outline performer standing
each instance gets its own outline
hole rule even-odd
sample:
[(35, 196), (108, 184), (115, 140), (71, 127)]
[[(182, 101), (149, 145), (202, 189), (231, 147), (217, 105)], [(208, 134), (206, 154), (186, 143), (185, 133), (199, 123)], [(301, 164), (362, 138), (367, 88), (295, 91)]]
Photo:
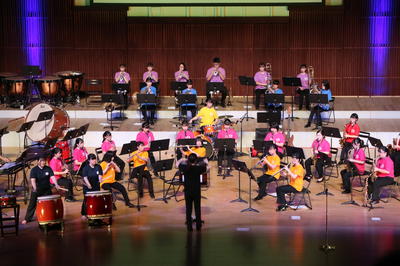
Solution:
[(136, 177), (138, 179), (138, 183), (139, 197), (143, 197), (144, 193), (143, 192), (143, 178), (146, 178), (148, 185), (150, 196), (151, 198), (155, 198), (152, 178), (150, 173), (148, 170), (147, 164), (149, 164), (149, 155), (147, 151), (145, 151), (145, 147), (143, 143), (141, 142), (137, 142), (137, 150), (134, 152), (130, 154), (130, 156), (127, 161), (133, 161), (133, 167), (131, 175), (131, 179)]
[(296, 153), (292, 155), (291, 167), (285, 166), (284, 169), (286, 170), (289, 181), (289, 184), (287, 185), (277, 187), (277, 203), (279, 204), (276, 211), (285, 211), (288, 206), (285, 196), (285, 194), (290, 193), (294, 193), (301, 192), (303, 188), (304, 169), (300, 163), (300, 155)]
[[(224, 83), (224, 81), (226, 77), (226, 73), (225, 69), (220, 66), (221, 62), (220, 58), (217, 57), (213, 59), (213, 67), (209, 68), (207, 71), (206, 78), (208, 83), (209, 82)], [(221, 106), (225, 108), (225, 101), (227, 94), (226, 89), (225, 89), (221, 91), (222, 96), (221, 101)], [(210, 99), (210, 91), (206, 91), (206, 100)]]
[(377, 177), (375, 181), (372, 181), (369, 177), (368, 182), (368, 194), (371, 198), (370, 204), (373, 205), (379, 203), (380, 197), (380, 192), (382, 187), (394, 184), (395, 183), (394, 178), (394, 164), (388, 155), (388, 149), (383, 146), (378, 148), (378, 158), (374, 165), (373, 171)]
[(267, 88), (270, 84), (272, 78), (270, 73), (266, 71), (266, 64), (264, 63), (260, 63), (259, 66), (259, 70), (254, 76), (254, 80), (257, 85), (255, 88), (255, 92), (256, 98), (255, 103), (255, 107), (258, 111), (260, 102), (261, 96), (261, 95), (265, 95)]
[[(101, 167), (98, 163), (97, 165), (96, 155), (94, 154), (89, 154), (88, 157), (88, 164), (87, 164), (83, 167), (82, 174), (83, 179), (84, 183), (83, 188), (83, 192), (84, 196), (87, 192), (94, 191), (100, 191), (100, 183), (102, 179), (103, 172)], [(84, 198), (81, 209), (81, 215), (84, 216), (87, 214), (86, 211), (86, 201), (85, 196)]]
[[(104, 154), (103, 160), (100, 164), (103, 174), (100, 186), (102, 189), (112, 191), (112, 189), (118, 190), (122, 195), (124, 199), (126, 205), (130, 208), (136, 207), (130, 202), (128, 194), (125, 188), (122, 184), (118, 183), (115, 178), (117, 173), (121, 172), (121, 171), (118, 165), (114, 162), (115, 156), (113, 152), (109, 151)], [(115, 203), (113, 206), (114, 210), (116, 209)]]
[(270, 132), (267, 133), (264, 139), (264, 141), (272, 141), (277, 147), (277, 153), (281, 159), (282, 158), (283, 158), (284, 149), (285, 141), (285, 136), (283, 132), (279, 131), (279, 125), (275, 123), (272, 123), (270, 128)]
[[(75, 202), (76, 200), (74, 199), (73, 192), (73, 185), (71, 179), (69, 179), (62, 176), (65, 175), (69, 173), (69, 171), (67, 167), (64, 163), (62, 159), (62, 153), (61, 149), (57, 148), (53, 148), (53, 156), (51, 160), (50, 161), (49, 165), (53, 171), (56, 180), (59, 185), (67, 188), (68, 190), (67, 195), (65, 201), (70, 202)], [(54, 180), (51, 179), (50, 182), (53, 184), (55, 184)]]
[(200, 126), (201, 128), (204, 126), (208, 125), (212, 125), (218, 122), (218, 116), (216, 111), (214, 107), (213, 106), (213, 102), (211, 99), (207, 99), (209, 100), (206, 100), (206, 106), (200, 109), (200, 110), (197, 115), (190, 120), (189, 123), (191, 123), (201, 118)]
[(158, 83), (158, 74), (155, 70), (154, 72), (154, 66), (151, 62), (147, 64), (147, 71), (143, 73), (143, 82), (147, 82), (148, 79), (150, 79), (152, 83)]
[(352, 145), (352, 149), (348, 152), (350, 152), (350, 156), (347, 160), (348, 167), (340, 172), (342, 179), (343, 185), (343, 189), (342, 194), (346, 194), (351, 193), (351, 177), (352, 177), (356, 175), (363, 175), (365, 170), (365, 162), (366, 158), (364, 150), (360, 147), (363, 145), (363, 141), (359, 138), (357, 138), (353, 140)]
[[(152, 165), (156, 164), (155, 163), (155, 159), (152, 151), (150, 151), (150, 148), (151, 142), (155, 140), (153, 133), (150, 130), (150, 125), (146, 122), (145, 121), (142, 125), (141, 131), (139, 132), (138, 133), (136, 137), (136, 142), (142, 142), (144, 145), (144, 150), (148, 152), (151, 164)], [(154, 176), (158, 176), (158, 172), (154, 172)]]
[(110, 131), (105, 131), (103, 134), (103, 140), (101, 148), (104, 154), (109, 151), (113, 152), (115, 156), (114, 161), (118, 166), (120, 170), (120, 171), (117, 172), (116, 177), (117, 180), (123, 180), (123, 173), (125, 166), (125, 162), (120, 158), (116, 155), (116, 153), (117, 151), (115, 142), (112, 140), (112, 136)]
[(358, 124), (357, 123), (358, 119), (358, 115), (356, 113), (352, 113), (350, 117), (350, 122), (345, 125), (343, 134), (344, 142), (342, 148), (342, 150), (340, 156), (340, 163), (344, 163), (344, 160), (346, 160), (348, 155), (349, 150), (351, 149), (353, 140), (357, 138), (359, 138), (358, 137), (360, 133), (360, 128)]
[[(187, 121), (183, 121), (182, 124), (182, 130), (178, 132), (176, 138), (176, 142), (181, 139), (191, 139), (195, 138), (195, 137), (192, 131), (189, 130), (188, 123)], [(179, 147), (176, 151), (177, 155), (177, 160), (180, 160), (182, 157), (182, 152), (180, 148)]]
[[(329, 104), (318, 104), (312, 108), (309, 116), (308, 121), (304, 128), (306, 128), (310, 127), (314, 116), (316, 117), (316, 130), (318, 127), (322, 127), (322, 123), (321, 112), (328, 111), (330, 108)], [(325, 79), (322, 83), (322, 89), (320, 93), (323, 94), (327, 94), (328, 96), (328, 101), (332, 101), (332, 95), (329, 82)]]
[(83, 163), (87, 160), (88, 153), (85, 147), (84, 146), (84, 142), (82, 138), (77, 138), (75, 142), (75, 144), (73, 154), (73, 169), (76, 174), (80, 168), (81, 168)]
[(268, 183), (272, 182), (279, 179), (280, 177), (280, 158), (277, 154), (277, 147), (274, 143), (268, 147), (268, 155), (264, 157), (265, 158), (261, 161), (262, 165), (266, 165), (267, 166), (267, 170), (264, 175), (260, 176), (257, 180), (258, 185), (259, 189), (258, 195), (254, 198), (255, 201), (260, 200), (267, 195), (266, 187)]
[[(226, 158), (227, 160), (227, 166), (228, 170), (226, 175), (228, 176), (232, 175), (230, 173), (231, 170), (233, 157), (235, 153), (235, 149), (229, 150), (231, 149), (229, 149), (225, 151), (223, 150), (219, 150), (218, 153), (218, 175), (222, 175), (222, 164), (224, 159)], [(231, 122), (229, 119), (225, 119), (224, 124), (224, 126), (222, 130), (220, 130), (217, 136), (218, 139), (234, 139), (236, 144), (237, 142), (238, 136), (236, 132), (232, 127), (231, 129)]]
[(115, 73), (114, 78), (115, 82), (121, 84), (125, 84), (129, 83), (131, 79), (130, 74), (126, 72), (126, 65), (124, 64), (120, 64), (119, 69), (120, 71)]
[[(270, 94), (283, 94), (282, 88), (281, 90), (279, 87), (279, 80), (274, 80), (272, 83), (272, 87), (267, 90), (267, 93)], [(282, 103), (269, 103), (267, 106), (267, 110), (272, 111), (279, 111), (279, 112), (283, 110), (283, 108)]]
[(183, 62), (179, 64), (179, 70), (175, 72), (174, 77), (175, 75), (175, 80), (178, 82), (185, 82), (189, 81), (189, 72), (187, 71), (185, 63), (184, 64)]
[(188, 231), (192, 231), (192, 222), (193, 224), (192, 215), (193, 205), (194, 205), (196, 220), (196, 230), (200, 231), (202, 226), (201, 213), (201, 188), (200, 177), (206, 170), (205, 164), (197, 164), (197, 156), (194, 154), (190, 154), (187, 162), (179, 165), (179, 172), (183, 175), (184, 179), (184, 187), (186, 211), (186, 223)]
[(329, 163), (331, 159), (330, 148), (330, 143), (326, 140), (324, 135), (322, 134), (322, 130), (318, 130), (316, 133), (316, 137), (312, 144), (312, 152), (313, 156), (309, 158), (305, 161), (306, 174), (306, 178), (312, 178), (311, 167), (314, 163), (317, 171), (317, 182), (322, 182), (324, 177), (323, 167)]
[(48, 166), (46, 166), (46, 158), (42, 157), (38, 159), (37, 167), (36, 165), (30, 172), (30, 178), (32, 189), (30, 199), (25, 217), (21, 224), (25, 224), (32, 221), (36, 209), (37, 199), (38, 197), (50, 195), (52, 194), (51, 190), (50, 179), (57, 189), (60, 189), (60, 187), (54, 174), (52, 169)]
[[(141, 111), (142, 111), (143, 119), (147, 122), (153, 125), (154, 123), (155, 114), (156, 108), (156, 104), (154, 103), (142, 103), (140, 107)], [(150, 78), (149, 77), (146, 81), (146, 87), (143, 87), (140, 92), (142, 94), (152, 94), (157, 95), (157, 89), (153, 86), (152, 85), (152, 79)], [(149, 117), (147, 112), (150, 112), (150, 117)]]
[(309, 75), (307, 72), (307, 65), (303, 64), (301, 65), (300, 66), (300, 72), (297, 76), (298, 79), (299, 77), (301, 81), (301, 85), (302, 86), (297, 89), (297, 93), (299, 94), (299, 110), (302, 110), (304, 99), (305, 98), (306, 109), (310, 111), (310, 97), (309, 99), (310, 91), (310, 82)]
[[(187, 117), (188, 111), (192, 112), (191, 113), (190, 119), (191, 118), (195, 117), (197, 109), (196, 104), (194, 103), (181, 104), (182, 110)], [(182, 91), (182, 94), (190, 94), (197, 95), (197, 91), (193, 88), (193, 85), (192, 80), (188, 80), (187, 84), (187, 88)]]

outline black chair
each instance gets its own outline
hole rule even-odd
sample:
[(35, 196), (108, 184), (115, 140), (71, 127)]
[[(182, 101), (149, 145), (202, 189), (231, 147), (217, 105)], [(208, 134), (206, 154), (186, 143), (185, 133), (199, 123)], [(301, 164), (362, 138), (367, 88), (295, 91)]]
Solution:
[[(4, 237), (5, 234), (10, 234), (14, 233), (18, 236), (19, 225), (19, 221), (20, 205), (18, 204), (14, 204), (12, 205), (0, 205), (0, 227), (1, 237)], [(4, 217), (7, 215), (2, 211), (8, 209), (12, 209), (14, 215), (9, 217)], [(4, 232), (5, 230), (3, 229), (7, 229), (9, 228), (13, 228), (16, 230), (13, 232)]]
[(324, 174), (327, 169), (330, 169), (329, 175), (327, 180), (329, 180), (332, 176), (333, 178), (333, 170), (335, 167), (336, 171), (336, 177), (340, 176), (339, 175), (339, 168), (337, 160), (338, 152), (338, 148), (332, 148), (331, 146), (330, 150), (331, 156), (332, 154), (331, 160), (328, 164), (324, 166)]
[(311, 195), (310, 197), (311, 192), (309, 189), (309, 188), (311, 184), (311, 178), (304, 179), (304, 181), (307, 182), (306, 186), (303, 186), (303, 188), (300, 192), (292, 193), (291, 192), (289, 204), (288, 205), (294, 206), (293, 203), (295, 202), (296, 196), (300, 195), (300, 198), (295, 206), (294, 210), (297, 210), (301, 204), (302, 202), (308, 209), (312, 210), (312, 208)]

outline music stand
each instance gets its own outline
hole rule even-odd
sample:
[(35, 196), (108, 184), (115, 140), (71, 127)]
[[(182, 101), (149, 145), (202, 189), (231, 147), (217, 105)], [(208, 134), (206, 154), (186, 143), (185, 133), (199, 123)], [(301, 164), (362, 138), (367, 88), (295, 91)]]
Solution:
[(89, 123), (86, 124), (77, 129), (76, 132), (75, 138), (82, 136), (84, 136), (87, 132), (88, 129), (90, 125)]
[(186, 117), (186, 115), (183, 115), (182, 105), (185, 104), (194, 104), (195, 107), (197, 100), (197, 95), (193, 94), (178, 94), (177, 96), (179, 108), (179, 120), (182, 120), (183, 117)]
[(322, 127), (322, 134), (327, 137), (330, 137), (330, 145), (332, 148), (332, 142), (333, 138), (342, 138), (340, 132), (341, 131), (337, 128), (331, 127)]
[[(23, 132), (25, 133), (24, 136), (24, 148), (27, 147), (27, 141), (26, 143), (27, 135), (27, 131), (30, 130), (33, 125), (35, 121), (31, 121), (29, 122), (23, 123), (20, 128), (15, 132), (19, 133)], [(20, 149), (20, 137), (19, 139), (19, 151)]]
[(268, 111), (266, 112), (258, 112), (257, 115), (257, 123), (266, 123), (270, 125), (270, 126), (275, 123), (279, 125), (281, 121), (281, 113), (279, 112)]
[(79, 129), (74, 129), (76, 130), (72, 130), (68, 131), (62, 140), (63, 141), (71, 141), (69, 140), (74, 139), (77, 133), (77, 130)]
[(54, 139), (49, 139), (45, 144), (44, 148), (45, 150), (48, 149), (53, 149), (58, 140), (57, 138), (52, 138)]
[(328, 95), (326, 94), (322, 94), (323, 93), (319, 94), (310, 94), (310, 103), (323, 104), (327, 104), (329, 103), (328, 99)]
[(251, 191), (252, 191), (251, 187), (251, 179), (256, 180), (252, 172), (248, 168), (245, 162), (237, 160), (233, 160), (233, 165), (235, 168), (235, 169), (239, 171), (239, 176), (241, 171), (247, 174), (248, 174), (249, 178), (249, 193), (248, 191), (249, 196), (248, 205), (249, 203), (248, 207), (240, 211), (242, 212), (254, 212), (258, 213), (260, 212), (256, 209), (252, 208), (252, 204)]
[(273, 141), (256, 140), (253, 140), (253, 146), (258, 152), (262, 151), (263, 156), (268, 152), (267, 149), (267, 147), (271, 146), (273, 143)]
[(266, 94), (265, 97), (265, 101), (266, 105), (269, 104), (284, 104), (285, 102), (285, 95), (283, 94)]
[(2, 155), (2, 139), (3, 135), (5, 135), (9, 133), (9, 131), (7, 131), (7, 127), (5, 127), (1, 129), (0, 132), (0, 155)]
[(41, 112), (38, 116), (37, 120), (34, 122), (40, 122), (44, 121), (45, 125), (44, 130), (45, 128), (45, 136), (47, 139), (47, 121), (52, 119), (54, 114), (54, 111), (50, 110), (52, 111), (49, 111)]
[(122, 145), (121, 151), (119, 155), (121, 156), (122, 155), (129, 154), (137, 150), (137, 146), (136, 143), (135, 143), (129, 142), (131, 143), (126, 143)]
[(375, 138), (371, 137), (368, 137), (368, 139), (371, 144), (372, 147), (373, 145), (374, 149), (374, 156), (376, 159), (376, 154), (377, 148), (382, 147), (383, 145), (380, 139)]
[(151, 142), (150, 145), (150, 152), (158, 151), (159, 153), (159, 160), (161, 160), (161, 151), (168, 150), (169, 148), (170, 139), (163, 139), (161, 140), (156, 140)]
[(292, 157), (294, 153), (295, 154), (299, 154), (300, 155), (300, 159), (302, 160), (306, 159), (305, 158), (304, 150), (302, 148), (290, 146), (285, 145), (286, 153), (286, 154), (288, 157)]
[[(121, 94), (102, 94), (101, 96), (101, 100), (103, 103), (107, 103), (119, 105), (123, 105), (124, 103), (123, 95)], [(115, 107), (110, 108), (110, 109), (106, 107), (105, 109), (106, 113), (106, 117), (107, 121), (110, 121), (110, 126), (106, 126), (102, 127), (105, 129), (108, 128), (112, 130), (113, 132), (114, 128), (120, 128), (117, 126), (113, 126), (113, 119), (112, 115), (113, 109)], [(108, 113), (110, 113), (110, 118), (108, 117)]]
[(196, 139), (179, 139), (177, 143), (178, 146), (196, 146)]
[(137, 101), (139, 106), (142, 105), (144, 106), (146, 114), (147, 115), (148, 108), (146, 107), (150, 104), (155, 106), (156, 104), (156, 95), (154, 94), (144, 94), (141, 93), (137, 94)]
[(254, 119), (253, 117), (249, 117), (248, 113), (249, 111), (249, 86), (251, 86), (255, 87), (256, 85), (256, 83), (253, 77), (241, 76), (239, 76), (239, 81), (241, 86), (242, 85), (246, 86), (246, 113), (245, 117), (247, 122), (249, 118), (250, 119)]
[(128, 106), (128, 97), (130, 90), (130, 83), (113, 83), (112, 86), (112, 91), (113, 91), (118, 95), (122, 95), (123, 99), (123, 103), (125, 110)]
[[(226, 138), (222, 139), (216, 139), (215, 142), (215, 146), (219, 151), (223, 151), (223, 161), (227, 161), (227, 151), (230, 150), (234, 150), (235, 146), (235, 139), (231, 138)], [(222, 174), (224, 180), (225, 179), (227, 175), (227, 168), (225, 168), (224, 171), (223, 176)], [(219, 176), (221, 176), (220, 174)]]
[[(301, 86), (301, 82), (300, 78), (294, 77), (284, 77), (282, 78), (284, 86), (295, 87), (299, 87)], [(293, 113), (295, 96), (294, 96), (295, 94), (292, 95), (291, 110), (291, 116), (286, 118), (287, 119), (291, 119), (289, 120), (294, 121), (294, 119), (299, 119), (298, 117), (294, 117)]]
[(26, 65), (22, 67), (22, 73), (24, 76), (28, 76), (32, 77), (36, 76), (40, 76), (42, 72), (40, 69), (40, 66), (34, 65)]
[[(187, 88), (187, 82), (182, 82), (172, 81), (171, 84), (171, 90), (175, 91), (175, 92), (179, 91), (180, 93)], [(177, 95), (179, 95), (178, 93)]]
[(165, 186), (166, 181), (165, 177), (165, 172), (171, 170), (173, 167), (174, 159), (165, 159), (167, 160), (162, 160), (156, 161), (153, 167), (154, 172), (155, 172), (159, 173), (159, 177), (163, 182), (162, 197), (160, 198), (156, 198), (155, 201), (162, 201), (166, 203), (168, 203), (166, 195)]
[(226, 93), (225, 87), (223, 82), (207, 82), (206, 85), (206, 94), (207, 98), (211, 98), (210, 92), (214, 92), (219, 91), (222, 93)]
[(242, 161), (234, 160), (232, 162), (233, 167), (237, 170), (238, 170), (238, 198), (235, 199), (230, 201), (230, 203), (237, 203), (235, 202), (243, 203), (247, 203), (247, 201), (243, 200), (241, 197), (241, 172), (246, 170), (246, 166), (245, 164), (244, 166)]

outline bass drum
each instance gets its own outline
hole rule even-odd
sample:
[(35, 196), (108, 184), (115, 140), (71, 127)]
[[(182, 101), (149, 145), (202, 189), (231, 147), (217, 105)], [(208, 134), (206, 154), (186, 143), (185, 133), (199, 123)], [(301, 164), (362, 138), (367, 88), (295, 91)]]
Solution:
[(43, 103), (39, 103), (31, 108), (26, 118), (25, 122), (36, 121), (40, 113), (49, 111), (53, 111), (54, 113), (53, 117), (49, 120), (46, 121), (36, 122), (32, 125), (31, 129), (27, 131), (27, 136), (33, 141), (46, 141), (50, 139), (59, 138), (63, 133), (63, 128), (70, 126), (70, 120), (68, 114), (63, 110), (57, 107), (47, 104)]
[(195, 138), (196, 138), (200, 137), (202, 140), (203, 146), (206, 150), (206, 156), (209, 160), (210, 159), (213, 157), (214, 153), (214, 151), (212, 143), (212, 139), (209, 137), (205, 135), (204, 135), (197, 131), (195, 131), (194, 134)]

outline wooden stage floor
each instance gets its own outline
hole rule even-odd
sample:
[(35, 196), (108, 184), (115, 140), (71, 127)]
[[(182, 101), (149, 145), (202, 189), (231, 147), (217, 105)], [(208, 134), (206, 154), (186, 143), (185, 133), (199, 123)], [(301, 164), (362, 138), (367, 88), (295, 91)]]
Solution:
[[(329, 242), (336, 246), (336, 250), (326, 255), (317, 248), (324, 243), (325, 231), (325, 196), (316, 196), (324, 187), (313, 180), (310, 188), (313, 209), (290, 210), (280, 213), (276, 212), (275, 198), (269, 196), (252, 204), (260, 213), (240, 212), (248, 206), (243, 203), (229, 203), (238, 196), (238, 173), (234, 171), (234, 176), (224, 180), (216, 175), (216, 162), (212, 161), (211, 187), (202, 193), (207, 199), (202, 200), (202, 212), (205, 223), (201, 233), (194, 232), (187, 234), (184, 222), (184, 202), (171, 200), (167, 203), (152, 200), (146, 192), (143, 203), (148, 206), (139, 212), (135, 209), (126, 208), (121, 200), (117, 202), (118, 210), (113, 213), (114, 223), (109, 231), (106, 227), (89, 229), (85, 220), (81, 219), (80, 212), (82, 192), (74, 191), (79, 203), (64, 203), (65, 213), (65, 231), (62, 236), (57, 232), (51, 232), (46, 236), (38, 229), (36, 221), (20, 227), (19, 237), (9, 236), (0, 240), (0, 251), (1, 265), (161, 265), (307, 265), (372, 265), (384, 256), (399, 249), (400, 241), (400, 202), (390, 198), (388, 203), (381, 203), (382, 209), (369, 210), (362, 207), (340, 204), (350, 199), (348, 195), (341, 195), (340, 190), (341, 178), (333, 178), (329, 180), (328, 189), (335, 195), (328, 198)], [(248, 178), (242, 174), (241, 183), (242, 187), (241, 194), (243, 199), (248, 200)], [(154, 177), (156, 197), (161, 197), (162, 182)], [(363, 193), (354, 192), (355, 202), (362, 203)], [(251, 166), (255, 164), (257, 160), (246, 157), (239, 157)], [(0, 188), (2, 192), (6, 186), (6, 177), (0, 177)], [(22, 207), (20, 221), (24, 217), (27, 206), (20, 202)], [(256, 196), (257, 184), (252, 182), (252, 197)], [(132, 201), (136, 201), (136, 194), (133, 190), (129, 195)], [(261, 171), (255, 170), (255, 176), (261, 175)], [(166, 178), (172, 177), (173, 172), (169, 171)], [(183, 199), (183, 195), (179, 194), (178, 199)]]

